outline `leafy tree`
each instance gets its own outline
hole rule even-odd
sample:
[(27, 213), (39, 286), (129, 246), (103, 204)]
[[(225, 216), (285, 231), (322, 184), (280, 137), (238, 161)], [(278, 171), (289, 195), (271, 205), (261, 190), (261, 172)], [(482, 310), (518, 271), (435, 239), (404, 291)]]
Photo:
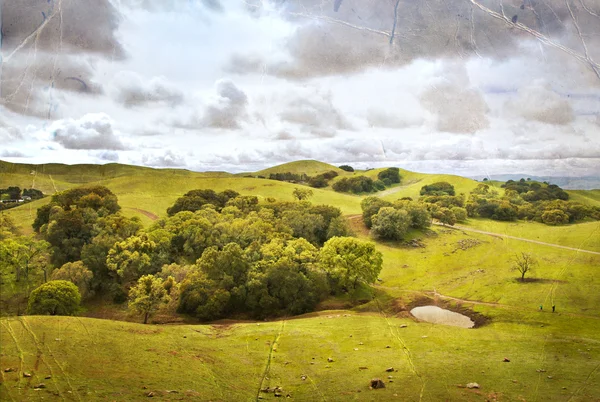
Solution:
[(78, 261), (71, 263), (66, 263), (60, 268), (54, 271), (51, 276), (51, 280), (64, 280), (69, 281), (76, 285), (82, 298), (86, 298), (90, 294), (91, 282), (94, 274), (84, 265), (82, 261)]
[(77, 286), (71, 282), (62, 280), (54, 280), (43, 284), (34, 290), (29, 297), (28, 309), (28, 313), (34, 315), (74, 315), (78, 311), (81, 298)]
[(0, 241), (14, 236), (18, 234), (18, 229), (13, 219), (9, 216), (5, 214), (0, 214)]
[(399, 210), (392, 207), (382, 207), (379, 211), (372, 219), (372, 226), (371, 230), (376, 239), (397, 240), (402, 240), (410, 228), (411, 222), (409, 214), (404, 210)]
[(394, 208), (401, 210), (405, 210), (408, 214), (410, 218), (411, 222), (411, 227), (418, 229), (424, 229), (430, 226), (432, 217), (430, 213), (427, 208), (427, 205), (422, 203), (414, 202), (411, 200), (400, 199), (393, 203)]
[(364, 176), (357, 176), (353, 177), (345, 177), (335, 182), (332, 187), (334, 191), (341, 192), (350, 192), (355, 194), (364, 193), (368, 193), (376, 191), (375, 182), (371, 178)]
[(465, 222), (467, 219), (467, 215), (468, 217), (467, 211), (465, 208), (457, 207), (453, 207), (449, 210), (454, 214), (457, 222)]
[(355, 289), (360, 282), (368, 284), (375, 282), (382, 268), (382, 254), (375, 249), (374, 243), (361, 241), (357, 239), (346, 237), (334, 237), (326, 242), (319, 254), (319, 263), (322, 269), (326, 272), (332, 283), (332, 289), (339, 291), (351, 291)]
[(420, 194), (422, 196), (430, 195), (439, 196), (444, 195), (455, 196), (455, 191), (454, 186), (447, 182), (437, 182), (432, 184), (423, 186), (421, 189)]
[(436, 213), (433, 216), (441, 222), (442, 224), (447, 225), (453, 226), (456, 222), (456, 217), (454, 213), (450, 209), (442, 207), (438, 209)]
[(309, 189), (298, 188), (294, 188), (293, 194), (294, 198), (300, 201), (309, 199), (313, 195), (313, 191)]
[(121, 242), (115, 243), (108, 253), (107, 258), (107, 267), (112, 271), (116, 273), (127, 282), (136, 280), (143, 275), (154, 274), (160, 269), (161, 265), (156, 264), (152, 257), (156, 247), (156, 243), (149, 239), (147, 235), (133, 236)]
[(29, 287), (29, 276), (32, 271), (42, 271), (44, 275), (44, 283), (47, 279), (47, 269), (51, 268), (48, 262), (49, 256), (49, 244), (44, 240), (39, 241), (32, 238), (23, 236), (19, 237), (10, 238), (0, 241), (0, 259), (4, 265), (12, 268), (15, 273), (15, 281), (20, 282), (24, 281)]
[(354, 168), (348, 165), (343, 165), (339, 166), (339, 169), (343, 170), (347, 172), (354, 172)]
[(314, 244), (320, 244), (320, 239), (319, 234), (326, 230), (325, 222), (322, 215), (315, 214), (304, 211), (290, 210), (292, 211), (285, 211), (282, 216), (282, 222), (287, 226), (292, 229), (293, 236), (297, 238), (303, 238)]
[(552, 210), (548, 210), (543, 212), (541, 216), (542, 222), (549, 225), (558, 225), (565, 224), (569, 223), (569, 217), (566, 213), (559, 209)]
[(172, 216), (183, 211), (189, 211), (194, 212), (200, 210), (205, 205), (209, 204), (214, 206), (218, 210), (222, 209), (230, 199), (237, 198), (240, 194), (232, 190), (226, 190), (217, 194), (214, 190), (208, 189), (201, 189), (197, 190), (191, 190), (176, 200), (175, 204), (167, 209), (168, 216)]
[(384, 207), (389, 207), (393, 205), (389, 202), (377, 197), (372, 196), (364, 198), (361, 202), (361, 206), (363, 213), (363, 221), (367, 228), (371, 228), (372, 224), (372, 217), (378, 213), (380, 209)]
[(180, 300), (177, 312), (191, 314), (204, 321), (212, 320), (223, 316), (225, 312), (231, 296), (229, 292), (220, 288), (202, 272), (196, 271), (190, 275), (181, 283), (180, 290)]
[(513, 269), (517, 271), (521, 274), (521, 281), (524, 281), (525, 276), (528, 272), (532, 272), (533, 267), (538, 264), (531, 254), (523, 252), (519, 254), (515, 254), (513, 258)]
[(386, 169), (378, 173), (378, 179), (383, 181), (387, 180), (386, 185), (394, 184), (396, 183), (400, 183), (401, 181), (401, 177), (399, 173), (399, 168), (395, 167), (391, 167), (391, 168)]
[(164, 285), (168, 283), (167, 287), (172, 286), (173, 282), (172, 279), (163, 284), (163, 280), (152, 275), (145, 275), (138, 279), (137, 284), (130, 289), (129, 294), (129, 308), (139, 314), (143, 314), (144, 318), (143, 324), (146, 324), (150, 316), (157, 311), (161, 305), (169, 303), (169, 293)]

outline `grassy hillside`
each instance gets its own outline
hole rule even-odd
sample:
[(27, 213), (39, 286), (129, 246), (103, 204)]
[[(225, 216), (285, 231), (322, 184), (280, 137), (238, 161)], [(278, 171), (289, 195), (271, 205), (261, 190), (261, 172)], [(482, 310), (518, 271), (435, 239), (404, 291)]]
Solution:
[(301, 174), (303, 173), (311, 176), (330, 171), (335, 171), (340, 174), (344, 173), (344, 171), (335, 166), (315, 160), (302, 160), (300, 161), (296, 161), (283, 164), (259, 171), (254, 173), (254, 175), (259, 175), (267, 177), (271, 174), (288, 172), (296, 174)]
[[(262, 393), (259, 389), (280, 386), (283, 395), (299, 401), (394, 400), (423, 401), (475, 401), (488, 400), (591, 401), (600, 398), (600, 283), (597, 279), (600, 255), (442, 227), (410, 233), (422, 247), (386, 242), (376, 244), (385, 257), (373, 300), (343, 311), (322, 311), (308, 315), (269, 322), (218, 322), (211, 325), (147, 325), (82, 317), (12, 317), (0, 319), (0, 400), (148, 400), (148, 394), (163, 400), (255, 401), (259, 399), (277, 400), (273, 393)], [(99, 169), (52, 165), (53, 172), (30, 175), (29, 168), (15, 164), (14, 173), (1, 172), (0, 181), (3, 185), (39, 180), (38, 185), (61, 189), (83, 182), (107, 185), (117, 196), (125, 214), (141, 216), (146, 224), (163, 215), (176, 198), (194, 188), (211, 188), (218, 191), (231, 188), (243, 194), (291, 200), (295, 184), (223, 174), (124, 167), (98, 179)], [(600, 221), (553, 227), (533, 222), (500, 222), (472, 218), (464, 225), (475, 229), (600, 252)], [(456, 186), (457, 193), (467, 193), (479, 183), (452, 175), (428, 175), (401, 170), (403, 183), (378, 194), (389, 201), (406, 196), (417, 198), (421, 186), (446, 180)], [(419, 322), (408, 313), (413, 306), (433, 304), (463, 312), (477, 320), (478, 328), (468, 329)], [(337, 193), (327, 189), (314, 189), (313, 203), (336, 205), (348, 216), (357, 235), (366, 240), (369, 235), (358, 214), (362, 197)], [(516, 280), (518, 274), (511, 270), (511, 258), (518, 252), (531, 253), (539, 262), (525, 283)], [(49, 197), (7, 211), (27, 230), (38, 207), (49, 201)], [(594, 205), (600, 201), (598, 191), (571, 191), (572, 199)], [(299, 169), (331, 170), (331, 166), (312, 161), (300, 161), (291, 167)], [(386, 389), (368, 390), (371, 378), (385, 380)], [(322, 306), (344, 306), (347, 301), (332, 299)], [(375, 177), (380, 170), (353, 173)], [(479, 383), (480, 389), (465, 388), (471, 382)], [(46, 388), (33, 389), (42, 382)], [(549, 309), (555, 303), (556, 314)]]

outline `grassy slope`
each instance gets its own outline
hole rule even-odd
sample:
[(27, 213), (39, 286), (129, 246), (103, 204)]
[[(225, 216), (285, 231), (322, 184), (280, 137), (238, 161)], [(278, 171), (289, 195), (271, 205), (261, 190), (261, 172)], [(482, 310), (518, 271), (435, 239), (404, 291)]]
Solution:
[(291, 162), (279, 165), (253, 173), (255, 175), (261, 175), (267, 177), (271, 174), (278, 173), (284, 173), (288, 172), (296, 174), (301, 174), (303, 173), (311, 176), (330, 171), (334, 171), (340, 174), (344, 174), (344, 171), (335, 166), (315, 160), (301, 160), (299, 161)]
[[(86, 318), (48, 317), (25, 317), (0, 320), (0, 368), (12, 367), (35, 373), (31, 381), (18, 373), (3, 373), (0, 399), (26, 400), (55, 399), (54, 392), (68, 400), (140, 400), (151, 390), (166, 399), (195, 398), (202, 400), (255, 400), (259, 386), (281, 386), (297, 400), (420, 400), (477, 400), (498, 398), (502, 400), (593, 400), (600, 395), (600, 312), (600, 283), (596, 279), (600, 257), (478, 234), (435, 228), (432, 232), (411, 234), (425, 242), (426, 248), (409, 248), (387, 243), (377, 246), (385, 254), (380, 286), (382, 307), (390, 309), (387, 299), (408, 300), (417, 297), (433, 297), (434, 290), (440, 294), (487, 304), (464, 304), (491, 318), (491, 324), (472, 330), (415, 322), (391, 308), (389, 319), (379, 313), (377, 301), (360, 308), (373, 313), (326, 312), (292, 320), (264, 323), (241, 323), (230, 326), (151, 326)], [(259, 179), (194, 177), (165, 172), (124, 176), (101, 181), (117, 194), (126, 213), (137, 214), (133, 207), (162, 215), (175, 198), (192, 188), (233, 188), (245, 194), (290, 199), (294, 185)], [(506, 223), (471, 219), (467, 225), (480, 229), (600, 251), (600, 223), (594, 222), (554, 228), (535, 223)], [(467, 192), (478, 183), (459, 177), (402, 172), (406, 184), (383, 196), (390, 199), (416, 195), (422, 185), (445, 179), (454, 183), (458, 192)], [(531, 276), (536, 282), (518, 283), (509, 268), (511, 255), (520, 251), (530, 252), (541, 262)], [(315, 189), (314, 201), (340, 206), (347, 215), (360, 213), (359, 197)], [(398, 370), (384, 390), (368, 391), (368, 380), (377, 376), (387, 380), (386, 368), (392, 366)], [(44, 199), (9, 211), (25, 221)], [(459, 241), (477, 240), (482, 243), (466, 250), (458, 249)], [(457, 386), (474, 381), (481, 385), (481, 390), (470, 390)], [(45, 381), (47, 389), (33, 392), (32, 385)], [(556, 315), (547, 311), (553, 302), (558, 306)], [(585, 192), (577, 192), (578, 196), (596, 200)], [(357, 222), (359, 236), (368, 236)], [(511, 358), (510, 364), (501, 362), (504, 356)], [(177, 390), (178, 394), (167, 394), (165, 390)], [(537, 311), (540, 304), (545, 306), (545, 312)], [(263, 382), (267, 361), (270, 367)], [(43, 379), (49, 373), (53, 379)]]

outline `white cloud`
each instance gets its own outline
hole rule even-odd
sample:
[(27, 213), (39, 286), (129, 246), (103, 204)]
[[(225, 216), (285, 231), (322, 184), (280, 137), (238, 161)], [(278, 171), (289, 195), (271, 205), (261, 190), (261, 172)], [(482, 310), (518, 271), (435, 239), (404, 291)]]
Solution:
[(175, 106), (183, 102), (184, 98), (183, 92), (172, 84), (163, 76), (153, 77), (149, 79), (145, 79), (139, 74), (132, 71), (122, 71), (117, 74), (113, 82), (113, 98), (127, 107), (136, 107), (159, 103), (163, 103), (169, 106)]
[(114, 122), (109, 116), (103, 113), (88, 114), (78, 119), (69, 118), (56, 121), (49, 125), (45, 132), (51, 135), (51, 139), (60, 144), (67, 149), (72, 149), (91, 150), (95, 149), (116, 150), (122, 150), (127, 149), (122, 140), (119, 134), (115, 132), (113, 128)]
[(142, 160), (143, 164), (147, 166), (156, 167), (184, 167), (186, 163), (185, 157), (179, 153), (171, 150), (167, 150), (162, 153), (147, 154), (143, 155)]

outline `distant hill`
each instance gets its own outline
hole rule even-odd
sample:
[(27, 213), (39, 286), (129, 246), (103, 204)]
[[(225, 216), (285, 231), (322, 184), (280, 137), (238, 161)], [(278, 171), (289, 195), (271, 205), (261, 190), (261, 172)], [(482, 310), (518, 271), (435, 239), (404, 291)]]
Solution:
[(300, 160), (279, 165), (256, 172), (253, 174), (267, 177), (271, 174), (288, 172), (297, 174), (301, 174), (303, 173), (311, 176), (330, 171), (335, 171), (338, 173), (343, 173), (344, 171), (333, 165), (314, 160)]
[[(513, 180), (517, 181), (523, 178), (541, 182), (547, 182), (551, 184), (555, 184), (565, 189), (574, 190), (585, 190), (600, 189), (600, 177), (591, 176), (575, 177), (549, 176), (534, 176), (526, 174), (501, 174), (497, 175), (492, 175), (486, 178), (490, 180), (502, 181)], [(473, 176), (472, 178), (480, 181), (482, 180), (487, 176)]]

